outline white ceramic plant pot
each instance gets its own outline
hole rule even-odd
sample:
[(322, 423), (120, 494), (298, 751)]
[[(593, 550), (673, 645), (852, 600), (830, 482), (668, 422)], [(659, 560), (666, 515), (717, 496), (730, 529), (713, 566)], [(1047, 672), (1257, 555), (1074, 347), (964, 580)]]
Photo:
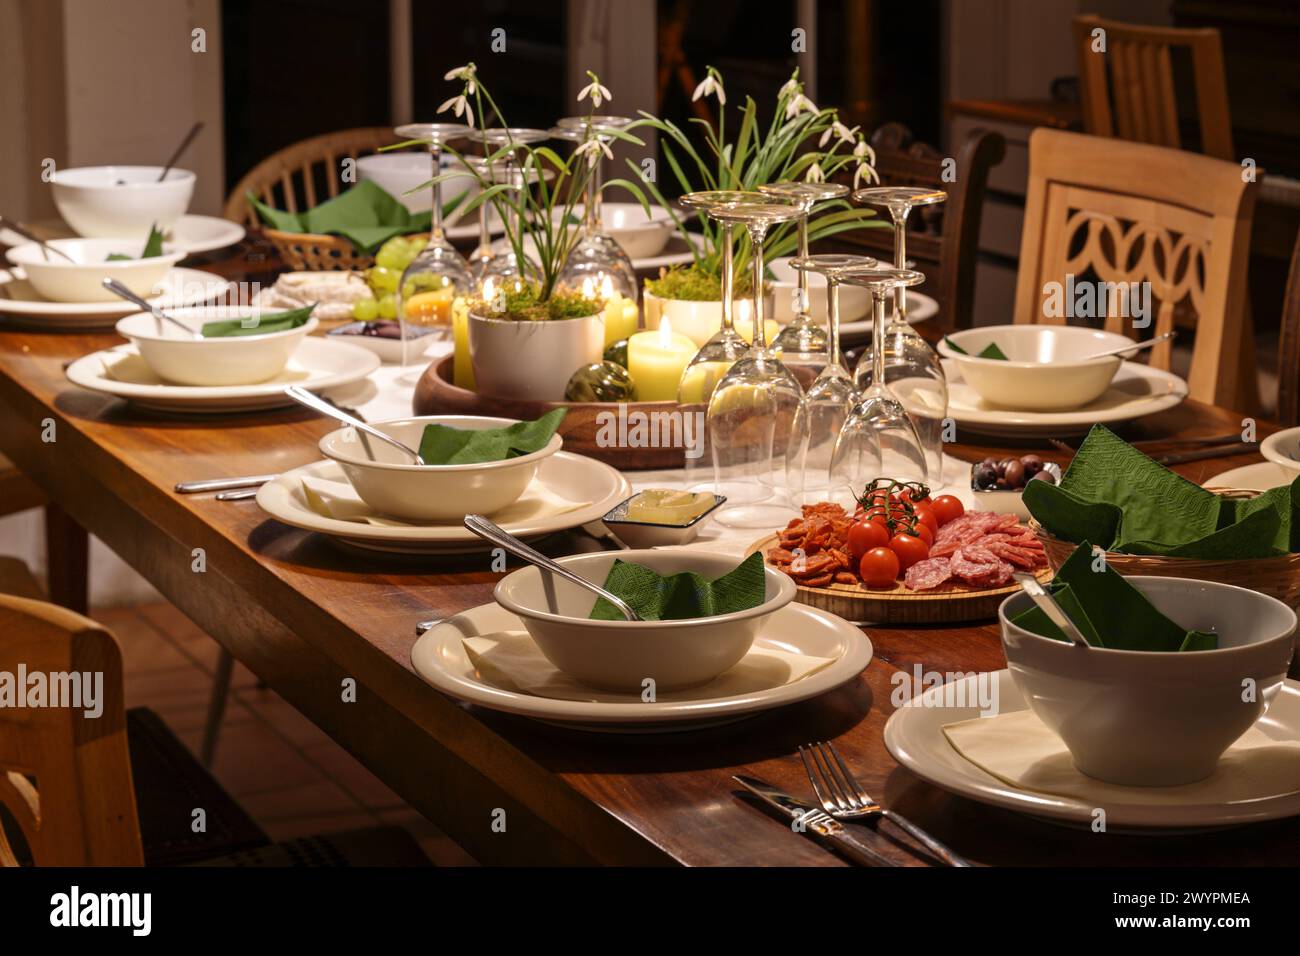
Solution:
[[(698, 346), (702, 346), (721, 328), (722, 314), (721, 301), (667, 299), (656, 296), (647, 289), (644, 293), (643, 301), (646, 320), (645, 329), (659, 329), (662, 318), (667, 317), (673, 331), (688, 336)], [(752, 320), (753, 298), (746, 297), (733, 300), (733, 318), (737, 329), (748, 339)], [(770, 289), (764, 297), (764, 313), (767, 320), (774, 319), (774, 296)]]
[(478, 393), (506, 398), (551, 401), (562, 401), (568, 381), (580, 367), (602, 361), (604, 346), (604, 313), (577, 318), (539, 321), (494, 319), (471, 312), (469, 318), (469, 348)]

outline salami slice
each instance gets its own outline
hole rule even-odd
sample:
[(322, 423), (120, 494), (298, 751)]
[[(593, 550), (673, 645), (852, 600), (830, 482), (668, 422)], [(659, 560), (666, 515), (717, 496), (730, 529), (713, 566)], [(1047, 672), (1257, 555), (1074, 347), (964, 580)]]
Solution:
[(944, 583), (953, 575), (949, 559), (941, 557), (937, 558), (931, 557), (918, 562), (907, 569), (904, 580), (905, 585), (911, 590), (925, 590), (934, 588)]

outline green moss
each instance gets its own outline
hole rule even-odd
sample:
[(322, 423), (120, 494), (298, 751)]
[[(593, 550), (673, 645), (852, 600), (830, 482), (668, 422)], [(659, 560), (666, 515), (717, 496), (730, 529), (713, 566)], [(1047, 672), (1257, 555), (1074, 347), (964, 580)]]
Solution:
[[(704, 301), (720, 301), (722, 297), (720, 276), (712, 273), (693, 263), (661, 270), (659, 278), (646, 280), (645, 286), (648, 291), (661, 298), (679, 300)], [(748, 275), (735, 275), (734, 296), (750, 295), (751, 280)]]
[(544, 302), (539, 300), (536, 288), (531, 286), (518, 291), (505, 293), (505, 309), (500, 311), (492, 307), (500, 302), (477, 302), (474, 312), (491, 318), (524, 321), (542, 321), (584, 317), (599, 313), (603, 309), (598, 302), (574, 294), (554, 294)]

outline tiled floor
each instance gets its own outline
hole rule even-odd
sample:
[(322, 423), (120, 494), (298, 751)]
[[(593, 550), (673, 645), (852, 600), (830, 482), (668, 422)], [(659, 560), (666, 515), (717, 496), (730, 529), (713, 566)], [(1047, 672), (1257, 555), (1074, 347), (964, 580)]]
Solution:
[[(437, 865), (475, 865), (469, 856), (312, 723), (272, 691), (258, 688), (255, 675), (236, 663), (212, 772), (224, 787), (275, 840), (383, 824), (404, 826)], [(173, 606), (158, 604), (96, 609), (92, 615), (115, 633), (123, 652), (127, 707), (146, 706), (154, 710), (195, 754), (199, 750), (217, 655), (217, 645)]]

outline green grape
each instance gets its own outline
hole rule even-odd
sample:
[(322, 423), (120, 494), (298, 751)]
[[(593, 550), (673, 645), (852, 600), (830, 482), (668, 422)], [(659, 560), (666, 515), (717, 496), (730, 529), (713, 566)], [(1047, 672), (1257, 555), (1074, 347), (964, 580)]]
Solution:
[(393, 247), (391, 239), (390, 242), (385, 244), (376, 254), (375, 261), (376, 266), (388, 269), (395, 269), (399, 271), (404, 267), (402, 263), (402, 254), (400, 250)]
[(380, 295), (397, 291), (403, 269), (379, 266), (375, 266), (367, 271), (367, 281), (373, 292)]
[(365, 322), (373, 321), (379, 314), (379, 303), (375, 298), (359, 299), (353, 303), (352, 310), (352, 314), (354, 319)]
[(396, 319), (397, 315), (397, 296), (393, 293), (388, 293), (378, 300), (378, 313), (381, 318), (386, 319)]

